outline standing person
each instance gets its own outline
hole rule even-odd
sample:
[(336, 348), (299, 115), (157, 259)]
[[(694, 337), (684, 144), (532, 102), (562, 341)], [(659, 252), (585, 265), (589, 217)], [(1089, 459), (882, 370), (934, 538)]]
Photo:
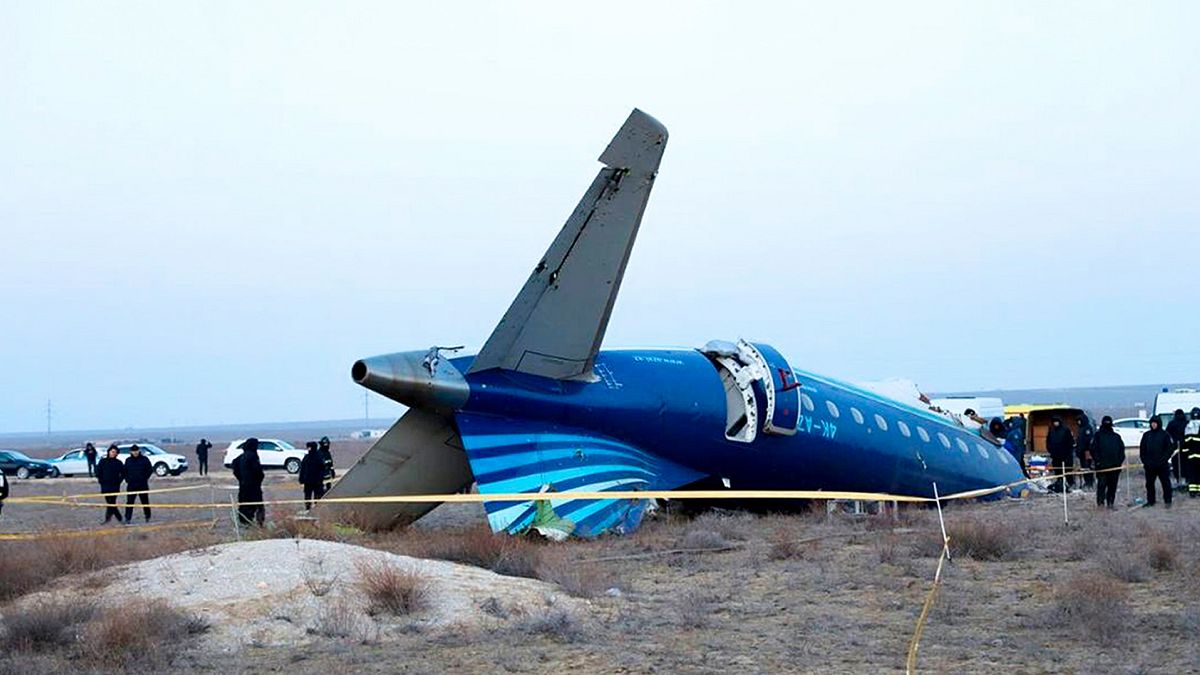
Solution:
[(149, 458), (141, 454), (140, 447), (135, 444), (130, 447), (130, 456), (125, 462), (126, 499), (125, 524), (132, 524), (133, 504), (139, 497), (143, 507), (144, 521), (149, 522), (151, 518), (151, 512), (148, 494), (150, 477), (153, 473), (153, 468)]
[(1097, 506), (1113, 510), (1120, 473), (1119, 467), (1123, 465), (1125, 458), (1125, 450), (1124, 441), (1113, 428), (1113, 419), (1109, 416), (1103, 416), (1100, 428), (1093, 437), (1091, 452), (1096, 471), (1096, 494)]
[(334, 462), (332, 457), (330, 440), (327, 436), (323, 436), (319, 442), (318, 448), (324, 467), (324, 478), (325, 482), (323, 488), (326, 493), (332, 488), (332, 480), (336, 474), (334, 467)]
[(1181, 482), (1182, 465), (1183, 443), (1188, 422), (1187, 417), (1182, 409), (1176, 409), (1173, 414), (1172, 419), (1166, 424), (1166, 431), (1171, 438), (1174, 445), (1173, 450), (1176, 454), (1172, 460), (1172, 472), (1177, 483)]
[(208, 475), (208, 453), (212, 446), (205, 438), (202, 438), (195, 448), (198, 464), (199, 475)]
[(1147, 496), (1146, 506), (1156, 505), (1155, 484), (1156, 480), (1160, 482), (1163, 490), (1163, 498), (1166, 508), (1170, 508), (1172, 504), (1171, 461), (1173, 443), (1170, 436), (1161, 426), (1161, 421), (1157, 416), (1149, 419), (1150, 429), (1143, 434), (1140, 442), (1139, 455), (1144, 468)]
[(95, 473), (105, 500), (109, 506), (106, 508), (104, 523), (108, 523), (114, 516), (118, 522), (123, 522), (120, 511), (116, 506), (116, 502), (125, 473), (125, 467), (123, 463), (118, 457), (118, 447), (113, 443), (107, 449), (106, 456), (97, 463)]
[(242, 447), (243, 452), (233, 460), (231, 466), (234, 476), (238, 482), (238, 510), (239, 520), (244, 524), (256, 523), (261, 527), (265, 520), (265, 507), (259, 502), (263, 501), (262, 485), (264, 474), (258, 454), (258, 438), (247, 438)]
[(83, 452), (87, 463), (89, 477), (94, 477), (97, 461), (97, 451), (92, 442), (86, 442)]
[(319, 499), (325, 494), (324, 483), (326, 473), (324, 461), (319, 451), (317, 442), (306, 442), (307, 451), (301, 463), (299, 474), (299, 481), (303, 486), (305, 505), (305, 510), (311, 510), (311, 501)]
[(2, 471), (0, 471), (0, 513), (2, 513), (3, 505), (4, 500), (9, 496), (9, 485), (6, 477)]
[(1090, 420), (1086, 414), (1082, 414), (1077, 418), (1078, 430), (1075, 446), (1076, 457), (1079, 462), (1080, 469), (1086, 472), (1082, 477), (1085, 488), (1090, 489), (1094, 487), (1093, 459), (1091, 455), (1091, 445), (1094, 433)]
[(1050, 490), (1057, 492), (1074, 488), (1075, 482), (1073, 475), (1067, 475), (1073, 468), (1074, 439), (1070, 431), (1063, 423), (1061, 417), (1053, 416), (1046, 438), (1046, 447), (1051, 457), (1053, 470), (1062, 477), (1051, 486)]
[(1187, 491), (1190, 499), (1200, 497), (1200, 436), (1187, 436), (1183, 442), (1182, 459), (1183, 476), (1187, 484)]
[(1005, 446), (1017, 460), (1024, 476), (1028, 479), (1029, 473), (1025, 458), (1026, 444), (1025, 445), (1026, 419), (1020, 415), (1007, 418), (1004, 423), (1005, 429)]

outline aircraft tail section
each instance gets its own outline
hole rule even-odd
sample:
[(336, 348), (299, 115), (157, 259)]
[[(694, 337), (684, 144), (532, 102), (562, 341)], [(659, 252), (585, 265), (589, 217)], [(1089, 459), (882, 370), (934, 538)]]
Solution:
[(606, 329), (667, 140), (667, 129), (651, 116), (635, 109), (598, 159), (605, 164), (473, 362), (469, 372), (500, 368), (558, 379), (593, 379), (592, 366)]
[(627, 500), (571, 499), (570, 492), (638, 491), (672, 489), (698, 481), (706, 475), (614, 439), (578, 429), (480, 414), (458, 413), (455, 419), (481, 494), (562, 492), (562, 500), (518, 502), (484, 502), (491, 529), (516, 534), (532, 528), (551, 538), (592, 537), (608, 532), (624, 533), (636, 529), (652, 500)]
[[(451, 420), (438, 414), (414, 408), (397, 421), (333, 487), (327, 497), (382, 497), (387, 496), (455, 493), (469, 486), (473, 478), (457, 433)], [(327, 514), (375, 529), (385, 529), (409, 524), (435, 508), (439, 503), (339, 503), (318, 502), (319, 514)]]

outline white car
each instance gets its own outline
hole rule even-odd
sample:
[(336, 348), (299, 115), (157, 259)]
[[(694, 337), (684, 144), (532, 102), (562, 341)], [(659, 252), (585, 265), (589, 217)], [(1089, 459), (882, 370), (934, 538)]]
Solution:
[[(279, 439), (259, 439), (258, 453), (263, 469), (282, 468), (290, 474), (297, 474), (306, 451), (296, 448), (289, 443)], [(225, 452), (223, 464), (226, 468), (231, 468), (233, 460), (242, 454), (242, 447), (246, 439), (239, 439), (230, 443)]]
[[(178, 476), (189, 468), (185, 456), (166, 452), (152, 444), (137, 443), (141, 452), (150, 460), (156, 476), (163, 477), (169, 475)], [(64, 476), (88, 475), (87, 462), (82, 448), (76, 448), (49, 462)], [(118, 457), (123, 461), (128, 459), (133, 443), (122, 443), (117, 445), (119, 453)], [(107, 446), (97, 447), (97, 462), (106, 455)]]
[(1150, 429), (1149, 419), (1133, 418), (1123, 418), (1114, 421), (1113, 425), (1115, 430), (1122, 438), (1126, 447), (1140, 447), (1141, 438), (1144, 433)]

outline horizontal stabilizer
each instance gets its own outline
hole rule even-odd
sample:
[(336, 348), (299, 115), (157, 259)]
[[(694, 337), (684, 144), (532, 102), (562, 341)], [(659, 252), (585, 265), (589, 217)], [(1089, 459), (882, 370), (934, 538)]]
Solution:
[(556, 533), (590, 538), (608, 532), (622, 533), (635, 530), (651, 500), (629, 500), (571, 499), (570, 492), (668, 490), (698, 481), (706, 475), (614, 439), (572, 428), (486, 415), (459, 413), (455, 419), (481, 494), (561, 492), (564, 498), (537, 502), (484, 502), (492, 530), (518, 533), (533, 528), (551, 537)]
[(593, 379), (592, 366), (606, 329), (667, 140), (666, 128), (647, 114), (635, 109), (599, 158), (605, 164), (473, 362), (469, 372), (501, 368), (557, 379)]
[[(411, 409), (394, 424), (334, 486), (327, 497), (373, 497), (455, 493), (471, 485), (473, 478), (457, 433), (451, 419), (418, 409)], [(374, 529), (386, 529), (409, 524), (435, 508), (438, 503), (318, 503), (318, 508), (331, 516)]]

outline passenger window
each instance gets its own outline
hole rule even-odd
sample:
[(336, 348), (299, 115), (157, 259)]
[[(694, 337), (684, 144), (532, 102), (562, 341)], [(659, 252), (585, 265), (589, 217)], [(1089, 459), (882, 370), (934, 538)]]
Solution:
[(948, 437), (944, 433), (938, 432), (937, 436), (942, 445), (947, 449), (951, 449), (951, 443)]
[(985, 459), (989, 459), (990, 456), (988, 450), (981, 444), (976, 443), (976, 448), (979, 454)]
[(864, 424), (864, 417), (862, 413), (856, 407), (851, 407), (851, 413), (853, 418), (856, 423), (860, 424)]
[(831, 401), (827, 400), (826, 402), (826, 406), (831, 416), (836, 419), (840, 417), (840, 412), (837, 406)]
[(888, 426), (884, 418), (878, 414), (874, 414), (874, 420), (878, 428), (883, 431), (888, 431)]
[(964, 454), (969, 455), (969, 448), (967, 444), (963, 439), (960, 438), (955, 440), (960, 449)]
[(907, 437), (911, 437), (911, 432), (908, 426), (905, 422), (901, 420), (897, 420), (896, 423), (897, 427), (902, 435), (907, 438)]
[(261, 442), (259, 445), (259, 451), (275, 451), (279, 450), (275, 443), (269, 442)]
[(930, 437), (927, 431), (923, 428), (918, 426), (917, 431), (918, 435), (922, 441), (927, 443), (930, 442)]
[(801, 393), (800, 395), (802, 406), (803, 404), (804, 409), (810, 412), (814, 411), (815, 406), (813, 400), (807, 394)]

